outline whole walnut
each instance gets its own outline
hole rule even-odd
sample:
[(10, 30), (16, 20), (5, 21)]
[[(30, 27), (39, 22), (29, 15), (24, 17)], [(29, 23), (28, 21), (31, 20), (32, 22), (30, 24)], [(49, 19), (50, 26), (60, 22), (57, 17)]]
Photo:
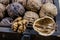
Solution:
[(0, 23), (3, 24), (12, 24), (13, 20), (13, 19), (9, 17), (5, 17), (7, 18), (2, 19)]
[(0, 4), (1, 3), (5, 5), (9, 4), (10, 0), (0, 0)]
[(27, 11), (24, 16), (24, 19), (28, 20), (28, 24), (29, 23), (33, 24), (35, 20), (39, 18), (38, 14), (34, 12), (30, 11)]
[(12, 0), (12, 4), (14, 2), (18, 2), (24, 6), (25, 8), (27, 1), (28, 0)]
[(42, 5), (42, 4), (41, 0), (28, 0), (27, 3), (26, 9), (30, 11), (38, 12), (36, 11), (40, 10), (40, 8)]
[(3, 18), (5, 13), (4, 12), (6, 8), (3, 4), (0, 3), (0, 19), (2, 19)]
[(49, 3), (53, 3), (54, 0), (42, 0), (42, 2), (43, 4), (51, 2)]
[(20, 4), (16, 2), (15, 3), (9, 4), (7, 7), (7, 11), (9, 16), (13, 18), (14, 17), (19, 16), (23, 16), (25, 11), (24, 7)]
[(46, 0), (46, 3), (51, 2), (49, 3), (53, 3), (54, 0)]
[(17, 17), (19, 18), (16, 18), (13, 22), (11, 27), (14, 32), (22, 33), (23, 32), (26, 30), (27, 20), (20, 18), (22, 17)]
[(57, 8), (54, 4), (50, 3), (46, 3), (41, 7), (40, 14), (39, 12), (40, 17), (47, 16), (49, 16), (53, 18), (57, 15)]

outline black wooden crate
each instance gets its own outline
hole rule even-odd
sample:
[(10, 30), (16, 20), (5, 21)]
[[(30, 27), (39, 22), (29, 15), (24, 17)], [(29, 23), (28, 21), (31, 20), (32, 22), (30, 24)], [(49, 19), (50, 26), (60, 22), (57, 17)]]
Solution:
[(59, 1), (58, 0), (54, 0), (54, 4), (57, 6), (58, 10), (58, 14), (55, 18), (56, 22), (58, 25), (57, 31), (52, 35), (48, 37), (46, 37), (36, 34), (38, 33), (34, 31), (33, 28), (28, 27), (26, 31), (21, 34), (19, 34), (15, 32), (12, 31), (10, 27), (12, 25), (7, 24), (7, 25), (0, 24), (0, 40), (59, 40), (58, 34), (59, 36), (60, 34), (60, 17), (58, 16), (60, 16), (59, 12), (60, 14), (59, 9)]

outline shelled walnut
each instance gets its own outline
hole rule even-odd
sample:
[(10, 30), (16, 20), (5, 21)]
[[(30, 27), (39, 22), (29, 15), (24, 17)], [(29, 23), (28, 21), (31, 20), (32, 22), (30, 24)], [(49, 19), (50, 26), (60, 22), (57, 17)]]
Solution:
[(35, 21), (33, 25), (34, 30), (38, 32), (38, 34), (42, 35), (43, 36), (49, 36), (53, 34), (55, 32), (56, 28), (57, 27), (55, 22), (54, 19), (48, 16), (46, 16), (41, 18), (40, 18)]
[(0, 3), (0, 18), (1, 20), (4, 16), (5, 12), (4, 12), (6, 8), (3, 4)]
[(47, 16), (49, 16), (53, 18), (57, 15), (57, 8), (54, 4), (50, 3), (46, 3), (41, 7), (40, 14), (39, 12), (40, 17)]
[(13, 19), (9, 17), (5, 17), (7, 18), (2, 19), (0, 23), (1, 24), (12, 24), (13, 20)]
[(24, 16), (24, 19), (28, 20), (28, 23), (32, 23), (33, 24), (35, 20), (39, 18), (38, 14), (34, 12), (30, 11), (27, 11)]
[(14, 20), (11, 27), (13, 31), (20, 33), (24, 32), (26, 30), (27, 20), (23, 19), (20, 17), (18, 17), (18, 18)]
[(20, 4), (16, 2), (15, 3), (9, 4), (7, 7), (7, 11), (9, 16), (13, 18), (14, 17), (19, 16), (23, 16), (25, 11), (24, 7)]

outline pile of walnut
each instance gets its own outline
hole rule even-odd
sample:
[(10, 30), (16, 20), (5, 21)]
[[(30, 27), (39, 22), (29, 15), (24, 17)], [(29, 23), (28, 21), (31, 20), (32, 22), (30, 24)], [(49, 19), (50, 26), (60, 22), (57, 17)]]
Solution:
[[(34, 21), (45, 16), (50, 16), (48, 17), (54, 18), (57, 14), (57, 7), (53, 4), (53, 0), (0, 0), (0, 22), (1, 20), (0, 24), (6, 24), (4, 23), (9, 24), (13, 25), (11, 26), (12, 30), (16, 32), (21, 33), (25, 31), (27, 26), (25, 26), (29, 23), (31, 23), (33, 26)], [(6, 17), (7, 17), (7, 18), (6, 19)], [(10, 19), (7, 19), (8, 18)], [(11, 19), (13, 20), (10, 20)]]

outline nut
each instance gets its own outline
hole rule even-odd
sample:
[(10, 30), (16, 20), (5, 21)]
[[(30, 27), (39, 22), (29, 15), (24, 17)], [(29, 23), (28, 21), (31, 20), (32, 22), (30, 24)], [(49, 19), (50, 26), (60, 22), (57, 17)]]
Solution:
[(47, 16), (49, 16), (53, 18), (57, 15), (57, 8), (54, 4), (50, 3), (48, 3), (44, 4), (41, 8), (40, 13), (39, 12), (40, 17)]
[(4, 5), (0, 3), (0, 19), (2, 19), (3, 18), (5, 13), (4, 14), (5, 8), (5, 6)]
[(28, 20), (28, 24), (29, 22), (33, 24), (35, 20), (39, 18), (38, 14), (34, 12), (30, 11), (27, 11), (24, 16), (24, 19)]
[(9, 4), (10, 0), (0, 0), (0, 4), (1, 3), (5, 5)]
[(16, 31), (19, 33), (21, 33), (25, 31), (26, 30), (27, 20), (23, 19), (20, 17), (18, 17), (18, 18), (14, 20), (12, 26), (11, 26), (13, 31), (17, 32)]
[(29, 0), (27, 1), (27, 5), (26, 8), (30, 11), (32, 11), (37, 12), (39, 9), (40, 11), (40, 7), (42, 6), (42, 4), (41, 0)]
[(38, 32), (40, 35), (45, 36), (49, 36), (53, 34), (55, 32), (56, 28), (56, 24), (54, 20), (55, 19), (50, 18), (52, 17), (45, 16), (45, 17), (40, 18), (35, 21), (33, 25), (34, 30)]
[(22, 16), (23, 16), (25, 11), (24, 7), (20, 4), (16, 2), (14, 3), (13, 3), (7, 6), (7, 11), (9, 16), (11, 17)]
[(3, 24), (12, 24), (13, 19), (9, 17), (7, 17), (3, 19), (2, 20), (0, 23)]
[(49, 3), (53, 3), (53, 0), (42, 0), (42, 2), (43, 4), (51, 2)]
[(25, 7), (27, 2), (27, 0), (12, 0), (12, 3), (17, 2), (21, 4)]

